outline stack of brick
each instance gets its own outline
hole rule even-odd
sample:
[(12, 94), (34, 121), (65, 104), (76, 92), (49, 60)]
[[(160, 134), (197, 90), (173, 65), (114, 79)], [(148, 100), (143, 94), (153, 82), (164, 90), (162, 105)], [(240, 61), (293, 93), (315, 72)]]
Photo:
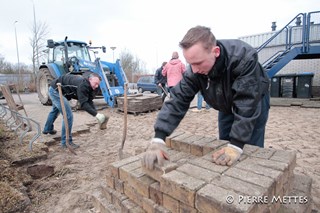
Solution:
[[(127, 98), (127, 111), (130, 113), (134, 113), (134, 114), (138, 113), (147, 112), (155, 110), (160, 109), (162, 105), (162, 101), (161, 96), (154, 94), (137, 94), (135, 95), (128, 95)], [(118, 110), (123, 111), (124, 111), (123, 105), (124, 103), (124, 97), (117, 97), (118, 109)]]
[(107, 183), (105, 197), (121, 212), (244, 212), (276, 212), (283, 208), (283, 204), (288, 204), (289, 193), (295, 188), (296, 201), (290, 199), (290, 204), (293, 203), (305, 212), (310, 209), (311, 199), (310, 195), (311, 185), (311, 180), (302, 178), (298, 182), (306, 187), (294, 188), (294, 182), (297, 182), (293, 170), (296, 164), (296, 153), (280, 150), (260, 148), (246, 145), (240, 161), (230, 167), (217, 165), (211, 162), (212, 151), (224, 146), (228, 143), (212, 137), (206, 137), (176, 132), (166, 139), (166, 144), (169, 148), (170, 161), (162, 167), (157, 167), (153, 172), (141, 167), (141, 159), (143, 154), (131, 157), (112, 163), (106, 179)]

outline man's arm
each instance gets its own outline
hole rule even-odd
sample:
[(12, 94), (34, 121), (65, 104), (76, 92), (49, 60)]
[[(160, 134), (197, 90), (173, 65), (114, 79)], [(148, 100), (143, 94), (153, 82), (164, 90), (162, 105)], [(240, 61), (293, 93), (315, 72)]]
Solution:
[(233, 98), (233, 106), (234, 122), (230, 134), (230, 143), (237, 146), (241, 148), (250, 141), (251, 137), (256, 121), (261, 113), (261, 108), (259, 104), (262, 96), (262, 87), (265, 82), (261, 82), (261, 76), (262, 68), (259, 63), (257, 59), (257, 55), (253, 55), (250, 59), (242, 60), (238, 68), (240, 71), (238, 76), (235, 80), (232, 86), (233, 91), (235, 91)]
[(200, 85), (199, 81), (193, 73), (189, 69), (182, 79), (176, 86), (172, 88), (170, 93), (172, 98), (164, 103), (163, 106), (158, 115), (154, 126), (155, 132), (155, 137), (160, 138), (164, 140), (166, 136), (170, 135), (174, 131), (181, 121), (185, 115), (189, 108), (190, 104), (199, 90), (200, 89)]
[(88, 97), (94, 97), (94, 92), (90, 87), (84, 79), (84, 83), (82, 83), (78, 86), (77, 91), (77, 96), (82, 109), (89, 113), (90, 115), (95, 116), (97, 115), (97, 112), (94, 105), (93, 106), (93, 101)]
[(154, 126), (155, 130), (155, 137), (152, 139), (148, 148), (142, 159), (142, 166), (152, 170), (154, 168), (154, 164), (157, 163), (161, 166), (163, 165), (164, 161), (169, 159), (169, 155), (167, 153), (167, 149), (164, 141), (166, 136), (170, 135), (179, 124), (182, 119), (185, 115), (189, 108), (190, 103), (193, 99), (195, 95), (199, 90), (199, 83), (193, 73), (189, 70), (188, 75), (185, 75), (183, 79), (172, 90), (172, 97), (169, 101), (165, 102), (161, 110), (158, 115), (156, 122)]

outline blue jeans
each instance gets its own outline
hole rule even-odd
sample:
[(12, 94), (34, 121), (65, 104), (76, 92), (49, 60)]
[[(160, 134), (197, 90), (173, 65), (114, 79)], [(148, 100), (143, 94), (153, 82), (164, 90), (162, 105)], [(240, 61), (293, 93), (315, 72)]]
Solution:
[[(44, 131), (50, 131), (54, 129), (54, 123), (59, 114), (63, 115), (62, 108), (61, 106), (59, 92), (51, 87), (49, 87), (49, 96), (52, 102), (52, 109), (50, 113), (48, 115), (47, 120), (44, 127)], [(63, 99), (66, 111), (68, 124), (69, 130), (69, 143), (73, 142), (72, 141), (72, 136), (71, 132), (72, 132), (73, 119), (73, 115), (72, 110), (67, 99), (64, 96)], [(66, 132), (64, 120), (62, 120), (62, 128), (61, 133), (62, 131), (61, 140), (61, 144), (66, 144)]]
[[(265, 128), (267, 121), (269, 112), (270, 104), (270, 98), (269, 94), (265, 94), (261, 101), (261, 113), (257, 120), (252, 134), (251, 139), (248, 143), (252, 145), (255, 145), (260, 147), (264, 147), (264, 142)], [(222, 140), (226, 140), (230, 141), (230, 134), (232, 125), (234, 121), (234, 115), (232, 114), (226, 114), (222, 112), (219, 111), (218, 117), (219, 131), (219, 138)]]
[[(202, 109), (203, 96), (202, 96), (201, 92), (198, 92), (197, 97), (197, 109), (200, 110)], [(209, 109), (210, 107), (206, 102), (206, 109)]]

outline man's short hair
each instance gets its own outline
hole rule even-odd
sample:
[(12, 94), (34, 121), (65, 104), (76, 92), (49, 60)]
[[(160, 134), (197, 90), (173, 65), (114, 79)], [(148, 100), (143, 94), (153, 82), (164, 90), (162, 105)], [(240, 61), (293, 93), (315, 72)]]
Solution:
[(90, 73), (88, 77), (88, 79), (95, 77), (99, 78), (100, 81), (103, 79), (100, 77), (101, 76), (96, 73)]
[(204, 48), (210, 51), (213, 46), (216, 46), (216, 39), (212, 32), (211, 32), (210, 28), (202, 26), (197, 26), (188, 30), (188, 31), (182, 40), (179, 44), (180, 47), (184, 49), (188, 49), (189, 48), (195, 44), (199, 42), (201, 42), (202, 43)]

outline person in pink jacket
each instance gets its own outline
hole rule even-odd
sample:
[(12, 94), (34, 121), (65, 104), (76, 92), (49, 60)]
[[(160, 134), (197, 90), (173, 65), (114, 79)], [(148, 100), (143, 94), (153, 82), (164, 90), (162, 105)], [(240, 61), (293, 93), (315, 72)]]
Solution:
[(185, 66), (181, 61), (179, 58), (178, 52), (173, 52), (172, 57), (172, 58), (164, 67), (162, 71), (162, 74), (163, 76), (167, 76), (167, 83), (169, 90), (177, 84), (182, 78), (182, 74), (186, 71)]

